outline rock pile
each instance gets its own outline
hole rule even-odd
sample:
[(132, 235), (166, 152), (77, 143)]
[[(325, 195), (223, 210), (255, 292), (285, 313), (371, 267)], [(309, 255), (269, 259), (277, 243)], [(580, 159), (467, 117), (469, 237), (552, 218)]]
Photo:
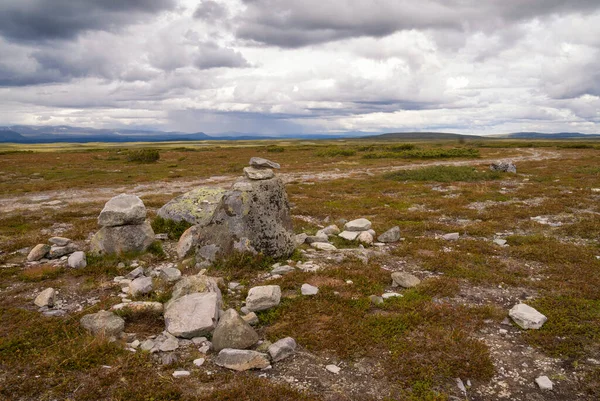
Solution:
[(371, 229), (371, 222), (364, 218), (361, 218), (344, 223), (344, 230), (339, 235), (339, 237), (351, 241), (357, 241), (366, 245), (370, 245), (374, 242), (374, 238), (376, 234), (374, 230)]
[(145, 221), (146, 217), (146, 209), (141, 199), (134, 195), (122, 194), (111, 198), (105, 205), (98, 218), (98, 224), (103, 227), (94, 235), (91, 241), (90, 248), (93, 253), (102, 254), (120, 254), (130, 252), (142, 252), (147, 250), (150, 245), (154, 242), (155, 236), (149, 222)]
[[(69, 267), (85, 267), (85, 254), (82, 252), (77, 252), (79, 249), (77, 245), (67, 238), (61, 237), (52, 237), (48, 240), (49, 244), (39, 244), (32, 248), (27, 257), (27, 262), (33, 262), (42, 261), (45, 259), (60, 259), (74, 253), (78, 253), (77, 259), (79, 263), (69, 263)], [(81, 256), (84, 261), (81, 261)]]
[(517, 172), (515, 163), (504, 161), (499, 161), (501, 162), (492, 163), (490, 166), (490, 170), (493, 171), (506, 172), (511, 173), (515, 173)]

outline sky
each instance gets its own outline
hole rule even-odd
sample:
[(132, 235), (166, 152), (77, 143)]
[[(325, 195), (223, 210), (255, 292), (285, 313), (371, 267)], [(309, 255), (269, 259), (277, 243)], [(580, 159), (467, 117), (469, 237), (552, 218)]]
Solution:
[(236, 132), (272, 135), (354, 132), (438, 131), (471, 134), (497, 134), (520, 131), (600, 133), (600, 0), (126, 0), (1, 0), (0, 5), (0, 125), (68, 125), (98, 128), (137, 128), (210, 133)]

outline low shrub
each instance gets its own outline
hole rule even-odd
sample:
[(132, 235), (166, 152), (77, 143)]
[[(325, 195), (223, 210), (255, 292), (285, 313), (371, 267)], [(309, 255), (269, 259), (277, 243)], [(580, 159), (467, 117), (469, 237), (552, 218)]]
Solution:
[(141, 149), (137, 150), (132, 150), (128, 152), (127, 156), (127, 160), (131, 162), (146, 163), (150, 163), (158, 161), (160, 158), (160, 152), (156, 149)]
[(159, 216), (158, 216), (150, 223), (155, 233), (167, 233), (171, 240), (178, 240), (181, 236), (192, 224), (184, 220), (177, 222), (169, 219), (165, 219)]
[(386, 174), (384, 177), (391, 180), (400, 181), (424, 181), (447, 182), (461, 181), (466, 182), (497, 179), (501, 178), (501, 173), (490, 171), (479, 171), (473, 167), (465, 166), (434, 166), (412, 170), (404, 170)]

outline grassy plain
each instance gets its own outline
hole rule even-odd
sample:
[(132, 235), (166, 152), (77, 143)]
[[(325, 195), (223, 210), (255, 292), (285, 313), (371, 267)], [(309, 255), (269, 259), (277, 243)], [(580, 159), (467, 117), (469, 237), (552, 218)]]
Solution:
[[(498, 399), (504, 381), (514, 399), (532, 399), (540, 394), (532, 379), (546, 373), (556, 385), (550, 400), (600, 399), (600, 189), (600, 143), (515, 141), (414, 143), (338, 141), (271, 141), (144, 144), (30, 145), (0, 145), (0, 317), (0, 399), (204, 400), (399, 400)], [(43, 265), (25, 267), (23, 249), (44, 241), (63, 224), (62, 235), (82, 243), (97, 229), (95, 219), (108, 197), (144, 186), (172, 189), (164, 193), (145, 191), (142, 197), (153, 219), (156, 209), (176, 195), (214, 176), (238, 177), (252, 155), (280, 161), (297, 232), (310, 232), (339, 219), (369, 218), (378, 234), (398, 224), (404, 240), (384, 251), (372, 249), (367, 264), (354, 258), (321, 260), (324, 269), (316, 273), (295, 272), (273, 281), (284, 289), (284, 300), (278, 308), (260, 314), (260, 335), (271, 341), (290, 335), (296, 339), (303, 352), (344, 366), (341, 376), (313, 381), (313, 375), (331, 375), (320, 367), (319, 374), (300, 367), (303, 356), (277, 365), (263, 378), (256, 372), (234, 374), (209, 363), (198, 369), (191, 362), (199, 353), (182, 355), (178, 366), (193, 371), (190, 379), (172, 379), (173, 366), (162, 366), (151, 354), (126, 352), (122, 345), (91, 337), (78, 326), (79, 317), (120, 302), (111, 278), (127, 272), (116, 265), (137, 259), (149, 266), (172, 258), (173, 239), (165, 243), (165, 254), (127, 255), (119, 258), (91, 259), (88, 268), (78, 271)], [(241, 258), (212, 266), (209, 273), (252, 286), (273, 261)], [(63, 318), (44, 318), (32, 304), (34, 290), (52, 286), (60, 291), (59, 298), (84, 305)], [(522, 300), (549, 317), (542, 330), (526, 331), (502, 322), (511, 306)], [(391, 289), (391, 270), (409, 271), (423, 279), (422, 284), (376, 306), (367, 298)], [(163, 326), (159, 317), (149, 315), (136, 320), (127, 316), (127, 332), (159, 334)], [(128, 162), (128, 151), (142, 148), (158, 149), (161, 158), (153, 163)], [(516, 159), (518, 174), (491, 173), (487, 168), (490, 159)], [(317, 297), (298, 297), (302, 282), (320, 286)], [(244, 293), (226, 295), (226, 302), (237, 307)], [(441, 240), (440, 235), (459, 231), (461, 238), (454, 242)], [(457, 388), (455, 378), (471, 383), (466, 396)], [(72, 203), (64, 193), (85, 197)], [(493, 239), (505, 239), (508, 246), (498, 246)], [(306, 254), (297, 253), (293, 259), (306, 259)], [(357, 246), (339, 242), (339, 247)], [(99, 303), (85, 303), (94, 297)], [(362, 391), (369, 386), (377, 392)]]

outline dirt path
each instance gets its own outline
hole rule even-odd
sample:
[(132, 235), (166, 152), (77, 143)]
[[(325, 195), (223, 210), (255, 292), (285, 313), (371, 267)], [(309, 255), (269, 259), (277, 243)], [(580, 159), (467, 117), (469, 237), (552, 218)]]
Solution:
[[(70, 205), (94, 202), (103, 202), (120, 193), (131, 193), (142, 197), (157, 194), (173, 194), (186, 192), (198, 186), (210, 186), (225, 187), (230, 185), (240, 176), (214, 176), (206, 179), (179, 181), (160, 181), (127, 186), (59, 190), (61, 191), (44, 191), (15, 196), (10, 196), (0, 199), (0, 213), (8, 213), (20, 210), (33, 210), (41, 208), (58, 209), (66, 208)], [(369, 176), (394, 171), (415, 169), (433, 166), (474, 166), (488, 164), (499, 159), (495, 157), (472, 160), (450, 161), (438, 161), (404, 164), (373, 168), (359, 168), (341, 171), (279, 173), (279, 176), (287, 183), (295, 181), (308, 182), (319, 182), (347, 178), (359, 177), (365, 175)], [(561, 157), (559, 152), (542, 149), (519, 149), (522, 155), (509, 158), (514, 162), (531, 161), (552, 159)]]

